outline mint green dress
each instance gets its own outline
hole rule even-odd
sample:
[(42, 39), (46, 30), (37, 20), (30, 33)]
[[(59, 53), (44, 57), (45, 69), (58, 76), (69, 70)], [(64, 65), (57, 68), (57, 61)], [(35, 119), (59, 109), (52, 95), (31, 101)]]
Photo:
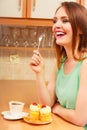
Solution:
[[(64, 74), (64, 64), (63, 62), (60, 70), (57, 70), (57, 74), (56, 89), (56, 95), (58, 99), (58, 103), (59, 101), (61, 105), (65, 108), (71, 109), (75, 109), (76, 101), (78, 93), (80, 81), (80, 70), (82, 63), (81, 61), (77, 63), (73, 71), (69, 74)], [(87, 130), (87, 125), (83, 128), (85, 128), (85, 130)]]

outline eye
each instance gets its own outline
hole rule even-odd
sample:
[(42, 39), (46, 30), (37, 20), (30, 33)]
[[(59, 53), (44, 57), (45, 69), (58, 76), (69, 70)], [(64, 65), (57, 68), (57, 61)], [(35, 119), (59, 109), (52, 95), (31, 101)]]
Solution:
[(67, 17), (66, 19), (62, 19), (62, 22), (65, 23), (69, 22), (69, 19)]
[(57, 18), (55, 16), (53, 19), (53, 23), (56, 23), (57, 22)]
[(56, 21), (57, 20), (53, 19), (53, 23), (56, 23)]

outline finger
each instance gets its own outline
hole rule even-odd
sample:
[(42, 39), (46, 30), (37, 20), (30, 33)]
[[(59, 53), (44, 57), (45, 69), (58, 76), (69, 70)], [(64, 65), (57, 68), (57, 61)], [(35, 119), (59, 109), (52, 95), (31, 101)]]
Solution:
[(31, 62), (30, 60), (30, 65), (33, 66), (38, 66), (39, 64), (33, 60)]
[(35, 53), (33, 54), (33, 58), (34, 58), (38, 61), (40, 62), (41, 58), (40, 59), (39, 53)]
[(35, 54), (41, 58), (42, 58), (42, 56), (39, 51), (38, 49), (36, 50), (35, 51), (34, 49), (33, 54)]
[(33, 58), (32, 56), (32, 60), (36, 65), (40, 64), (40, 60), (34, 56)]
[(40, 60), (38, 56), (35, 54), (34, 54), (31, 59), (30, 64), (33, 65), (39, 65), (40, 64)]
[(42, 57), (39, 51), (38, 50), (34, 50), (33, 53), (33, 55), (31, 59), (31, 63), (29, 64), (34, 65), (35, 65), (35, 66), (40, 64), (40, 63), (42, 59)]
[(33, 53), (34, 54), (39, 55), (39, 51), (38, 50), (34, 50)]

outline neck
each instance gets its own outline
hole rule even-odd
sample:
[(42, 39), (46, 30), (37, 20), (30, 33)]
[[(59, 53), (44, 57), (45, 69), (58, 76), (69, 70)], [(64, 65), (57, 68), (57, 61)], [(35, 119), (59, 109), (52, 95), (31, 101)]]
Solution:
[(66, 58), (65, 64), (76, 64), (78, 62), (73, 58), (70, 57)]

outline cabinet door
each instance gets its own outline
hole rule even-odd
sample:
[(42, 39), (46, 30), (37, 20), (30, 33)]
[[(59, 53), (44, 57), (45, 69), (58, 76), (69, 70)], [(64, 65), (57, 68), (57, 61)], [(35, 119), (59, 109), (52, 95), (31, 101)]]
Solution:
[(23, 17), (24, 17), (25, 13), (24, 9), (25, 7), (24, 8), (25, 4), (25, 1), (27, 0), (0, 0), (0, 17), (20, 17), (18, 18)]
[(61, 2), (66, 1), (72, 1), (76, 2), (78, 0), (51, 0), (53, 1), (49, 0), (31, 0), (31, 16), (29, 17), (34, 18), (45, 18), (49, 19), (53, 18), (55, 11), (60, 4)]
[(84, 3), (83, 3), (86, 8), (87, 8), (87, 0), (84, 0)]

